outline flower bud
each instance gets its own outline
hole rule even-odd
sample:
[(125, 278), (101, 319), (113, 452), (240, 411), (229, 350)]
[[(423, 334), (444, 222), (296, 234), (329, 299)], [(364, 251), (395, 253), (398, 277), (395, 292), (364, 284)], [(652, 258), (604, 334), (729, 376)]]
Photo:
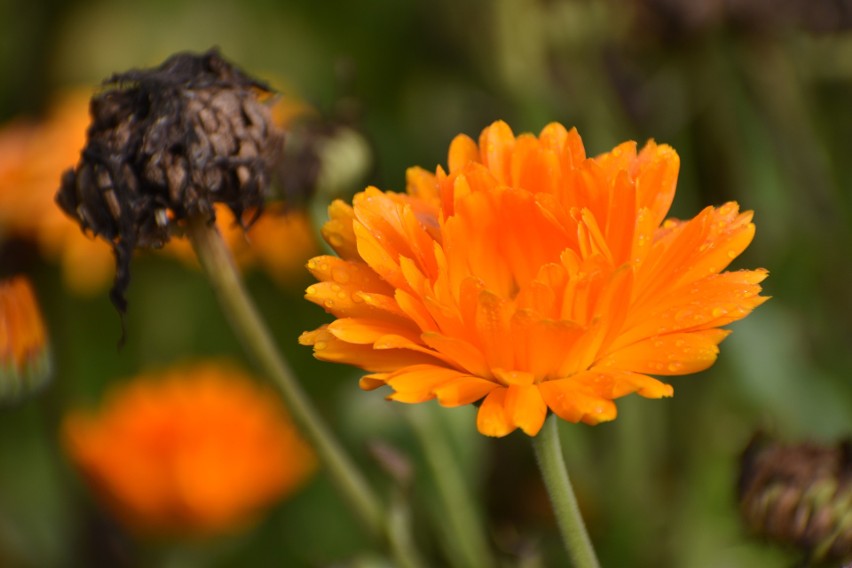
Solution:
[(20, 276), (0, 281), (0, 403), (13, 403), (43, 387), (51, 376), (51, 357), (45, 328), (32, 287), (26, 278)]
[(739, 486), (739, 498), (742, 517), (752, 532), (774, 541), (799, 547), (808, 553), (808, 561), (814, 563), (852, 559), (852, 443), (849, 439), (832, 448), (810, 443), (786, 446), (758, 435), (749, 445), (742, 456)]

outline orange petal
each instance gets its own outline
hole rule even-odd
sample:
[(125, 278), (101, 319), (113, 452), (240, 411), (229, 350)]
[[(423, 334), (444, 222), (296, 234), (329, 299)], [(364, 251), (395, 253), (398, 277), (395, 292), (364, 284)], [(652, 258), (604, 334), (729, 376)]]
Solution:
[(469, 376), (465, 376), (442, 384), (434, 388), (433, 392), (442, 406), (449, 407), (455, 407), (473, 403), (479, 400), (496, 388), (500, 388), (497, 383), (477, 377)]
[(575, 423), (581, 421), (592, 424), (615, 419), (617, 412), (616, 407), (612, 400), (606, 399), (591, 393), (571, 379), (546, 381), (539, 384), (539, 390), (544, 401), (549, 408), (562, 419)]
[(719, 350), (717, 346), (730, 332), (730, 330), (710, 329), (696, 332), (667, 334), (644, 340), (623, 348), (609, 355), (600, 362), (601, 366), (632, 371), (643, 374), (666, 375), (680, 375), (693, 373), (704, 370), (712, 365), (715, 361)]
[(468, 162), (480, 160), (479, 149), (474, 141), (466, 135), (461, 134), (455, 137), (450, 145), (448, 156), (448, 162), (449, 172), (452, 173), (462, 169)]
[(465, 374), (453, 369), (435, 365), (412, 365), (391, 374), (385, 381), (395, 392), (388, 397), (388, 399), (408, 403), (419, 403), (434, 398), (433, 389), (456, 379), (467, 377)]
[(516, 427), (507, 414), (505, 407), (505, 401), (507, 393), (507, 388), (496, 388), (489, 393), (483, 401), (479, 408), (477, 415), (477, 427), (480, 433), (487, 436), (498, 437), (502, 437), (507, 435), (516, 429)]
[(537, 385), (521, 385), (513, 384), (508, 387), (504, 404), (509, 421), (524, 431), (527, 435), (535, 436), (541, 428), (546, 416), (547, 408)]

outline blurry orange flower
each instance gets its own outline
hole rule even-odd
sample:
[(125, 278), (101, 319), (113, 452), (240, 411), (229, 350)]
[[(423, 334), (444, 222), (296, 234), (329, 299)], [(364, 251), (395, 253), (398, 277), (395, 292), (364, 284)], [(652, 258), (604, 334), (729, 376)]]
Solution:
[(96, 492), (126, 525), (143, 533), (209, 535), (236, 529), (254, 517), (260, 508), (295, 491), (316, 468), (315, 455), (293, 428), (276, 396), (231, 365), (207, 362), (146, 375), (114, 390), (99, 413), (71, 412), (63, 422), (63, 438), (68, 452)]
[(357, 365), (371, 372), (359, 382), (364, 390), (390, 385), (392, 400), (413, 403), (434, 399), (448, 407), (480, 402), (476, 426), (484, 435), (503, 436), (519, 428), (529, 435), (537, 434), (549, 410), (568, 421), (593, 424), (616, 418), (614, 399), (633, 392), (652, 399), (672, 395), (672, 387), (648, 375), (680, 375), (707, 369), (716, 359), (719, 343), (729, 332), (718, 328), (741, 318), (767, 299), (758, 295), (765, 270), (721, 271), (749, 245), (754, 233), (751, 212), (740, 213), (735, 202), (705, 209), (690, 221), (665, 220), (675, 192), (679, 158), (672, 148), (650, 142), (639, 152), (631, 141), (595, 158), (587, 158), (579, 134), (553, 122), (538, 135), (515, 136), (507, 124), (497, 121), (482, 132), (478, 143), (461, 134), (449, 148), (449, 174), (439, 167), (435, 174), (414, 167), (407, 172), (407, 194), (382, 192), (372, 186), (354, 197), (353, 206), (334, 201), (323, 234), (340, 257), (319, 256), (307, 266), (320, 282), (309, 287), (306, 296), (338, 319), (300, 337), (320, 359)]
[(45, 327), (29, 279), (19, 276), (10, 279), (0, 281), (0, 401), (5, 402), (13, 401), (43, 386), (49, 377), (51, 368), (50, 352)]
[[(78, 88), (59, 95), (45, 119), (39, 122), (14, 121), (0, 128), (0, 236), (7, 234), (35, 240), (44, 257), (60, 263), (65, 283), (77, 293), (98, 293), (112, 281), (115, 262), (111, 248), (106, 242), (81, 232), (79, 225), (67, 217), (55, 203), (54, 198), (63, 172), (77, 161), (86, 141), (86, 132), (89, 122), (88, 106), (92, 91)], [(258, 252), (262, 264), (280, 265), (278, 269), (291, 266), (290, 259), (297, 256), (299, 268), (317, 249), (305, 216), (297, 212), (279, 213), (262, 217), (266, 226), (281, 225), (274, 229), (285, 241), (277, 243), (276, 254), (271, 251)], [(218, 225), (244, 267), (256, 261), (242, 230), (230, 213), (221, 213), (227, 208), (217, 208)], [(178, 240), (176, 245), (165, 248), (177, 257), (193, 263), (194, 256), (188, 243)], [(286, 103), (282, 100), (275, 107), (277, 117), (283, 120), (292, 118), (293, 103)], [(291, 273), (277, 272), (272, 277), (287, 279)]]
[(42, 123), (13, 123), (0, 130), (0, 228), (5, 232), (35, 240), (44, 256), (60, 263), (65, 280), (71, 288), (80, 293), (90, 293), (101, 289), (112, 277), (114, 261), (110, 247), (82, 234), (78, 226), (67, 218), (53, 202), (62, 172), (78, 159), (80, 150), (84, 145), (88, 116), (87, 109), (90, 92), (82, 89), (68, 92), (59, 96)]
[[(218, 227), (238, 265), (244, 269), (259, 265), (275, 280), (282, 284), (286, 284), (303, 274), (304, 263), (319, 250), (314, 228), (306, 212), (287, 208), (286, 203), (276, 202), (265, 207), (263, 213), (251, 226), (244, 230), (227, 207), (219, 204), (215, 205)], [(173, 239), (163, 248), (163, 252), (170, 254), (189, 264), (198, 264), (190, 242), (185, 239)], [(249, 211), (245, 215), (249, 220), (255, 211)]]

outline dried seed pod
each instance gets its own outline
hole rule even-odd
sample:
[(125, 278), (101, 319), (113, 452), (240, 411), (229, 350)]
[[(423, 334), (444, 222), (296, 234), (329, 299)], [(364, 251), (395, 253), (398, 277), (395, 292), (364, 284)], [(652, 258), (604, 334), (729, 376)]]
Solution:
[(829, 561), (852, 560), (852, 441), (846, 440), (834, 447), (826, 447), (811, 443), (785, 446), (758, 434), (751, 442), (742, 455), (739, 483), (739, 498), (742, 517), (752, 532), (772, 540), (793, 545), (806, 551), (809, 562), (817, 563)]
[(268, 86), (252, 78), (211, 50), (203, 54), (177, 53), (157, 68), (131, 71), (113, 75), (104, 82), (104, 90), (92, 98), (90, 105), (91, 123), (79, 163), (63, 175), (56, 200), (60, 207), (81, 225), (112, 244), (116, 259), (116, 276), (110, 298), (122, 314), (126, 311), (125, 291), (129, 283), (129, 262), (135, 247), (159, 247), (166, 243), (181, 220), (201, 214), (215, 220), (214, 203), (224, 203), (241, 220), (245, 209), (261, 210), (271, 175), (282, 148), (282, 133), (274, 124), (264, 99), (271, 93)]

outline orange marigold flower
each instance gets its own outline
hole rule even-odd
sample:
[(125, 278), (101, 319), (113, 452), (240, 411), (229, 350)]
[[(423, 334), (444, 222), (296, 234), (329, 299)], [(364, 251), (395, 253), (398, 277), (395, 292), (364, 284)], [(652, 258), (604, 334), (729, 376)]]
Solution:
[(230, 364), (206, 362), (149, 374), (116, 388), (98, 413), (71, 412), (63, 422), (63, 445), (98, 495), (127, 526), (142, 533), (207, 536), (237, 529), (253, 518), (262, 507), (289, 494), (306, 481), (317, 465), (313, 452), (297, 434), (276, 395)]
[(705, 209), (690, 221), (665, 220), (675, 192), (680, 158), (671, 147), (650, 142), (640, 151), (629, 141), (598, 157), (588, 159), (578, 133), (553, 122), (538, 135), (515, 136), (507, 124), (497, 121), (482, 132), (478, 144), (466, 135), (456, 137), (449, 148), (448, 173), (439, 166), (435, 174), (414, 167), (407, 172), (407, 195), (369, 188), (354, 197), (353, 206), (334, 201), (323, 234), (339, 257), (319, 256), (307, 265), (319, 282), (309, 287), (306, 296), (338, 319), (299, 337), (320, 359), (357, 365), (371, 372), (359, 381), (364, 390), (389, 385), (392, 400), (413, 403), (434, 399), (448, 407), (480, 402), (476, 424), (482, 434), (501, 437), (519, 428), (529, 435), (537, 434), (549, 410), (568, 421), (594, 424), (616, 418), (614, 399), (635, 392), (650, 399), (673, 395), (672, 387), (649, 375), (681, 375), (706, 369), (717, 359), (717, 345), (729, 332), (719, 328), (743, 317), (767, 298), (759, 296), (766, 270), (723, 271), (753, 238), (752, 212), (740, 213), (735, 202)]
[(43, 386), (51, 375), (51, 360), (47, 334), (37, 302), (29, 280), (20, 275), (7, 280), (0, 281), (0, 401), (5, 402), (15, 401)]

